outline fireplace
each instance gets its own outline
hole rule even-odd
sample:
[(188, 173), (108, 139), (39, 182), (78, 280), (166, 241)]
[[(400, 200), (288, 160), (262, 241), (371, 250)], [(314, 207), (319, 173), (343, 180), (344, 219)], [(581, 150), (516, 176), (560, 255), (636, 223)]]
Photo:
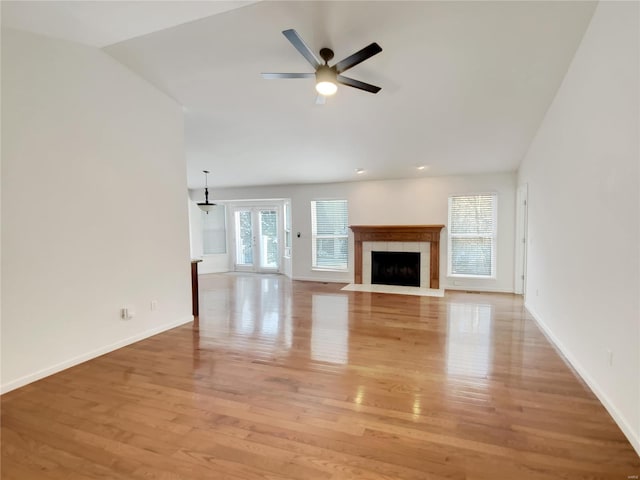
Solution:
[(421, 257), (420, 268), (420, 288), (439, 289), (440, 261), (439, 246), (440, 234), (444, 225), (354, 225), (350, 226), (354, 234), (354, 284), (372, 284), (370, 275), (371, 269), (371, 251), (420, 252)]
[(371, 284), (394, 285), (420, 287), (420, 252), (371, 251), (371, 255), (372, 259), (371, 264)]

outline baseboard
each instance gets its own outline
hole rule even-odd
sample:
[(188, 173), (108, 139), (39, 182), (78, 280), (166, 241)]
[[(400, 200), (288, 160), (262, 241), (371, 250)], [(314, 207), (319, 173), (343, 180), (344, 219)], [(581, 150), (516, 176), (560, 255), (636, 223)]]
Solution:
[(485, 292), (488, 293), (505, 293), (514, 294), (514, 291), (511, 289), (505, 289), (488, 287), (468, 286), (443, 286), (444, 290), (465, 291), (469, 291), (481, 293)]
[(189, 317), (148, 330), (114, 343), (69, 359), (52, 366), (24, 376), (4, 384), (0, 385), (0, 394), (6, 393), (71, 367), (131, 344), (193, 321), (194, 317), (189, 315)]
[[(512, 294), (514, 293), (512, 289), (504, 289), (488, 287), (454, 286), (443, 286), (443, 290), (470, 291), (481, 293), (483, 292), (490, 293), (505, 293)], [(325, 283), (335, 283), (348, 284), (353, 282), (344, 280), (337, 280), (334, 278), (322, 278), (302, 276), (297, 276), (292, 278), (294, 280), (314, 282)]]
[(624, 417), (618, 410), (596, 381), (591, 376), (588, 372), (567, 349), (564, 345), (536, 312), (525, 302), (525, 308), (541, 329), (547, 338), (560, 352), (571, 366), (587, 385), (600, 401), (622, 431), (638, 454), (640, 456), (640, 434), (636, 434)]
[(227, 269), (208, 268), (205, 266), (198, 268), (198, 275), (203, 275), (221, 273), (227, 273), (231, 270)]
[(300, 276), (292, 277), (292, 280), (301, 281), (315, 282), (322, 283), (333, 283), (348, 284), (352, 282), (346, 280), (337, 280), (334, 278), (324, 278), (312, 277)]

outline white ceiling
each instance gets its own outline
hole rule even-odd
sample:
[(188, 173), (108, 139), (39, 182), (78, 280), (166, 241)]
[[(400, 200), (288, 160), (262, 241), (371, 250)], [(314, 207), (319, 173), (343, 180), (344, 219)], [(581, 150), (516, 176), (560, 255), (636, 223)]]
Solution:
[(2, 25), (44, 35), (73, 41), (97, 47), (102, 47), (209, 16), (254, 3), (256, 0), (240, 1), (128, 1), (10, 1), (2, 0)]
[[(590, 2), (407, 2), (391, 1), (321, 2), (267, 1), (246, 6), (221, 13), (158, 31), (163, 15), (155, 23), (141, 14), (149, 4), (149, 17), (154, 17), (158, 2), (127, 2), (132, 18), (125, 36), (136, 37), (108, 47), (104, 50), (184, 105), (188, 180), (190, 188), (203, 187), (203, 168), (213, 171), (208, 183), (213, 187), (253, 185), (330, 182), (422, 176), (512, 171), (516, 170), (562, 80), (596, 5)], [(334, 63), (372, 42), (378, 42), (384, 51), (344, 74), (383, 87), (376, 95), (343, 86), (324, 106), (316, 105), (313, 79), (263, 80), (260, 72), (312, 72), (312, 68), (280, 32), (294, 27), (314, 51), (327, 46), (335, 51)], [(86, 17), (99, 22), (106, 4), (82, 2)], [(179, 5), (198, 2), (164, 2), (167, 9), (180, 10)], [(121, 26), (94, 44), (110, 43)], [(365, 168), (365, 175), (355, 175), (356, 168)], [(416, 171), (417, 165), (428, 165), (426, 170)], [(140, 37), (145, 29), (158, 30)], [(117, 24), (115, 14), (105, 16)], [(49, 4), (70, 5), (65, 2), (43, 2)]]

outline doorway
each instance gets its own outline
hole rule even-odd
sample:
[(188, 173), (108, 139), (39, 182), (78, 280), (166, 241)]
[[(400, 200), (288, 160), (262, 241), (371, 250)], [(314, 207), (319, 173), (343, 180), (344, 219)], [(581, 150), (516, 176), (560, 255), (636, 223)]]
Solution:
[(258, 207), (236, 207), (233, 211), (234, 233), (234, 271), (240, 271), (262, 273), (276, 273), (280, 271), (280, 221), (279, 208), (275, 206), (262, 206)]
[(516, 244), (515, 286), (514, 290), (516, 294), (526, 294), (526, 279), (527, 251), (528, 233), (527, 229), (528, 223), (528, 188), (527, 184), (523, 184), (518, 187), (516, 197)]

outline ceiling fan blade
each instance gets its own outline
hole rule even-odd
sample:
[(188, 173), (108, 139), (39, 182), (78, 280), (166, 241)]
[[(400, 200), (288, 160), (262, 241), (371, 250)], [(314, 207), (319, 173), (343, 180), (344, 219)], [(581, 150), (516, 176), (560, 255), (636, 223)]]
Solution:
[(282, 79), (303, 78), (311, 78), (315, 77), (315, 73), (261, 73), (261, 76), (265, 79)]
[(356, 88), (372, 93), (376, 93), (382, 89), (379, 87), (363, 82), (347, 77), (341, 75), (337, 75), (336, 79), (338, 83), (339, 83)]
[(308, 47), (302, 39), (294, 29), (283, 30), (283, 34), (293, 45), (307, 60), (316, 70), (321, 64), (320, 61), (315, 55), (312, 50)]
[(318, 94), (316, 98), (315, 104), (318, 105), (324, 105), (326, 102), (326, 98), (324, 95)]
[(344, 59), (337, 63), (334, 67), (336, 69), (337, 73), (341, 73), (353, 67), (358, 64), (382, 51), (382, 48), (378, 44), (374, 42), (348, 57)]

